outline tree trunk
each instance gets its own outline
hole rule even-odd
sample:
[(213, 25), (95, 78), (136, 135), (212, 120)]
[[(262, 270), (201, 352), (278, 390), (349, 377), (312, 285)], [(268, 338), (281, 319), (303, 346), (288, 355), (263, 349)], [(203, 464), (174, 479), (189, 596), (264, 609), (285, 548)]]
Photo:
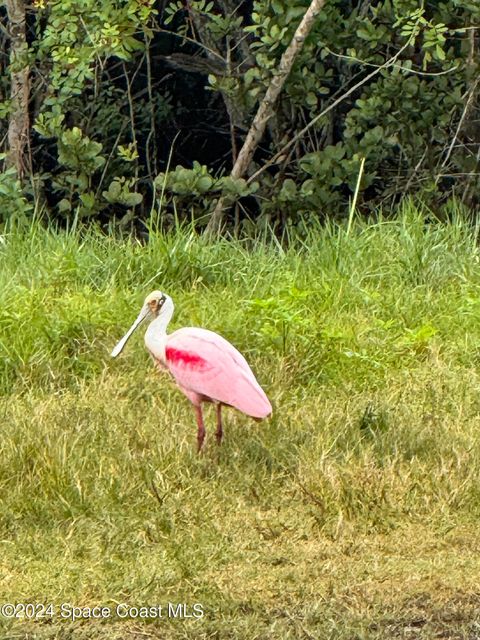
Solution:
[(28, 111), (29, 95), (29, 71), (27, 53), (28, 47), (26, 38), (25, 21), (25, 5), (24, 0), (6, 0), (5, 3), (9, 20), (10, 50), (11, 111), (8, 130), (8, 141), (7, 166), (15, 167), (20, 178), (25, 175), (28, 164), (25, 153), (29, 135), (29, 115)]
[[(294, 63), (295, 59), (302, 49), (306, 38), (310, 32), (316, 19), (324, 4), (325, 0), (312, 0), (312, 1), (296, 31), (292, 40), (282, 56), (278, 68), (275, 73), (260, 104), (244, 143), (230, 174), (232, 178), (237, 179), (242, 177), (246, 172), (258, 145), (263, 136), (268, 121), (274, 113), (274, 106)], [(205, 232), (210, 235), (218, 235), (221, 229), (225, 209), (231, 205), (231, 201), (226, 201), (226, 197), (221, 195), (211, 216)]]

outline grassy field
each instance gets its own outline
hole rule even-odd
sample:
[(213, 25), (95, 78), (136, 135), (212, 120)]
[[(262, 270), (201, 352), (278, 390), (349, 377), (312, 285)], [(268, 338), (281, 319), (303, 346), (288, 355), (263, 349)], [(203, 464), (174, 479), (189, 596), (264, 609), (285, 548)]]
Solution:
[[(105, 237), (92, 231), (81, 236), (33, 228), (6, 234), (0, 246), (0, 603), (51, 603), (55, 610), (41, 619), (0, 617), (0, 636), (13, 639), (277, 639), (474, 639), (480, 637), (480, 321), (480, 264), (476, 232), (457, 216), (443, 225), (406, 206), (396, 220), (354, 225), (350, 234), (335, 226), (312, 230), (286, 250), (275, 239), (208, 243), (185, 230), (166, 236), (152, 233), (148, 244)], [(170, 293), (177, 305), (172, 327), (202, 325), (225, 335), (245, 354), (274, 405), (273, 418), (258, 424), (233, 411), (225, 411), (226, 435), (221, 449), (214, 443), (214, 411), (206, 410), (208, 439), (203, 456), (195, 455), (196, 429), (192, 408), (168, 377), (155, 371), (138, 334), (118, 360), (111, 360), (108, 353), (134, 320), (146, 294), (156, 287)], [(64, 602), (77, 607), (108, 606), (109, 618), (73, 620)], [(145, 620), (132, 608), (163, 606)]]

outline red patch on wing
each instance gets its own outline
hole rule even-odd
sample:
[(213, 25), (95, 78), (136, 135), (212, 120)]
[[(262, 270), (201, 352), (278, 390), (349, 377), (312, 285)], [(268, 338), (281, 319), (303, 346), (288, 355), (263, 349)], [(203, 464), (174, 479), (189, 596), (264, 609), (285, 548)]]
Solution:
[(201, 357), (191, 352), (185, 351), (171, 347), (167, 347), (165, 352), (167, 361), (173, 364), (178, 364), (192, 369), (203, 370), (207, 367), (207, 361)]

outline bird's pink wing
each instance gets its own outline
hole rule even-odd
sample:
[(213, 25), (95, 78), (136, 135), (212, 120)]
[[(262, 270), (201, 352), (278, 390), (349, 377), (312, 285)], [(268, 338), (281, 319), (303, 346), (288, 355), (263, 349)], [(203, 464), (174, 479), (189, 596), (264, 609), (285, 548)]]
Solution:
[(244, 357), (227, 340), (215, 333), (201, 328), (182, 328), (168, 336), (165, 351), (165, 361), (166, 365), (180, 386), (201, 396), (230, 405), (253, 417), (263, 418), (270, 414), (272, 410), (269, 400), (260, 386)]

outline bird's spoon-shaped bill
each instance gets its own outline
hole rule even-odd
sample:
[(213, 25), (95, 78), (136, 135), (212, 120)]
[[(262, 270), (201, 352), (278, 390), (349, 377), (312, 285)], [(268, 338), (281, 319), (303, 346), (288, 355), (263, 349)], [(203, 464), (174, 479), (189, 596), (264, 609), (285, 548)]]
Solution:
[(143, 307), (140, 313), (130, 328), (120, 341), (116, 344), (111, 353), (111, 357), (115, 358), (121, 353), (126, 344), (128, 340), (141, 323), (145, 320), (148, 315), (150, 311), (149, 306)]

